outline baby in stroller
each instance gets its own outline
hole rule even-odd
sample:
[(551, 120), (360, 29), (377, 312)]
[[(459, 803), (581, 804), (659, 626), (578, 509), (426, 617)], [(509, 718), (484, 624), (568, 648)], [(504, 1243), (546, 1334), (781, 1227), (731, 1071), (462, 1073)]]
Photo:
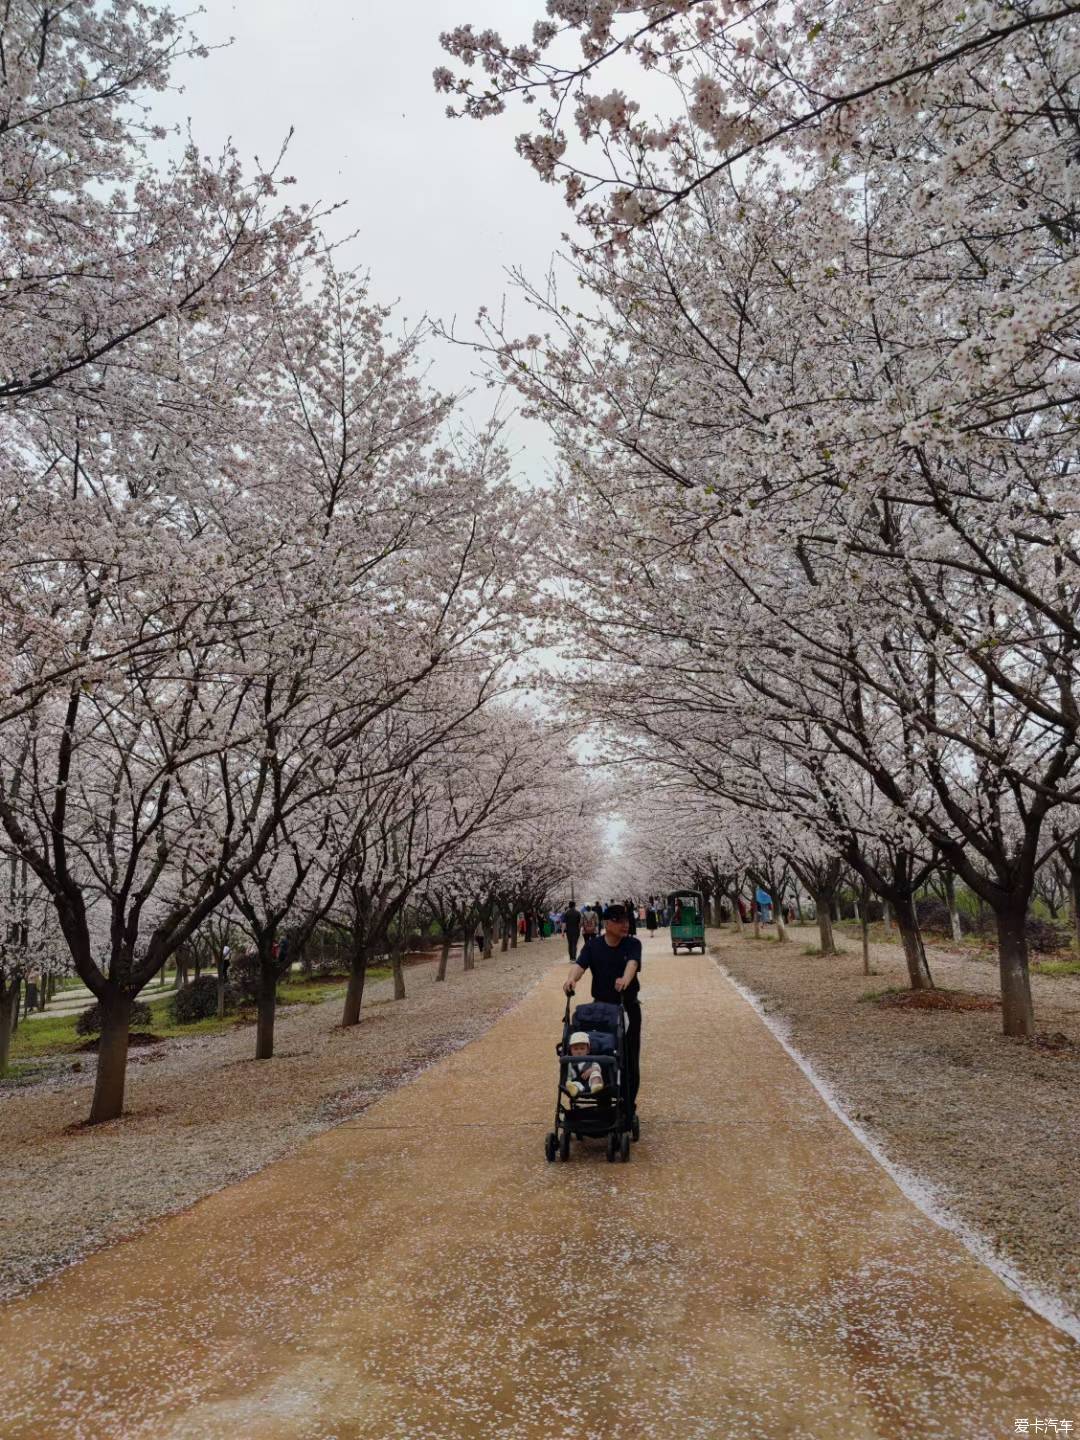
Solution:
[(637, 1128), (628, 1111), (626, 1080), (626, 1021), (621, 1006), (602, 1002), (579, 1005), (571, 1022), (569, 996), (563, 1019), (563, 1037), (555, 1049), (560, 1064), (554, 1128), (545, 1136), (545, 1160), (569, 1160), (572, 1139), (606, 1141), (608, 1161), (629, 1160), (631, 1137), (636, 1138)]
[(590, 1056), (591, 1044), (589, 1035), (581, 1030), (571, 1034), (568, 1044), (568, 1053), (572, 1058), (568, 1066), (568, 1075), (564, 1086), (570, 1095), (575, 1097), (587, 1093), (595, 1095), (604, 1088), (604, 1079), (601, 1065), (594, 1059), (581, 1058)]

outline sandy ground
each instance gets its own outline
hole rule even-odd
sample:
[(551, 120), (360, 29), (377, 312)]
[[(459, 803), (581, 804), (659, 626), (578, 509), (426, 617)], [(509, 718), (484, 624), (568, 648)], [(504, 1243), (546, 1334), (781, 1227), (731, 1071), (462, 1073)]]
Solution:
[[(782, 1021), (792, 1043), (840, 1097), (845, 1109), (893, 1162), (917, 1175), (937, 1206), (984, 1238), (991, 1253), (1080, 1320), (1080, 1054), (1048, 1053), (1002, 1036), (1000, 1011), (949, 1013), (884, 1009), (859, 997), (908, 982), (898, 946), (882, 944), (871, 947), (872, 978), (862, 977), (859, 941), (845, 938), (843, 957), (826, 959), (804, 955), (804, 947), (817, 944), (817, 928), (795, 930), (788, 945), (740, 940), (730, 931), (710, 931), (717, 959)], [(1080, 1042), (1080, 977), (1032, 976), (1037, 1027)], [(997, 995), (997, 965), (938, 949), (929, 951), (932, 974), (940, 986)], [(1076, 1432), (1080, 1435), (1080, 1405), (1075, 1405)]]
[(341, 1001), (290, 1007), (278, 1012), (275, 1059), (254, 1062), (254, 1026), (131, 1051), (126, 1099), (128, 1114), (118, 1123), (69, 1131), (88, 1114), (96, 1059), (81, 1055), (82, 1073), (72, 1072), (70, 1057), (59, 1064), (51, 1080), (31, 1086), (0, 1089), (0, 1299), (8, 1298), (95, 1247), (130, 1234), (146, 1221), (184, 1206), (286, 1154), (310, 1136), (360, 1111), (430, 1062), (473, 1039), (522, 994), (565, 948), (565, 942), (553, 938), (495, 955), (466, 974), (455, 956), (447, 982), (434, 983), (435, 965), (411, 966), (406, 971), (407, 1000), (394, 1003), (389, 979), (369, 986), (359, 1027), (340, 1029)]
[(922, 1216), (837, 1118), (709, 956), (665, 956), (662, 936), (646, 949), (643, 1136), (629, 1165), (609, 1165), (598, 1148), (575, 1149), (569, 1164), (546, 1165), (540, 1153), (553, 1102), (561, 970), (552, 969), (522, 1003), (476, 1041), (283, 1161), (63, 1273), (0, 1311), (0, 1351), (19, 1354), (19, 1383), (5, 1401), (6, 1440), (216, 1440), (671, 1440), (737, 1440), (776, 1435), (812, 1440), (945, 1440), (1012, 1435), (1017, 1417), (1066, 1415), (1080, 1388), (1080, 1347), (1031, 1311), (952, 1236)]

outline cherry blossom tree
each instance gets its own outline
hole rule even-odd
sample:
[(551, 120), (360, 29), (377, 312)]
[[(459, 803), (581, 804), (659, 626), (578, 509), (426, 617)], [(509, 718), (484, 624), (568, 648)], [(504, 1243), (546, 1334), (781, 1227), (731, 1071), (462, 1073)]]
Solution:
[[(579, 258), (578, 276), (596, 303), (592, 314), (567, 309), (553, 292), (529, 291), (550, 331), (518, 343), (489, 322), (486, 341), (496, 364), (555, 428), (566, 460), (565, 508), (572, 528), (584, 492), (612, 518), (601, 565), (575, 565), (573, 540), (556, 562), (568, 577), (569, 645), (600, 646), (650, 685), (641, 706), (626, 706), (614, 684), (605, 718), (614, 725), (619, 705), (635, 733), (682, 750), (712, 746), (717, 774), (729, 743), (767, 714), (781, 752), (829, 754), (868, 776), (897, 820), (992, 906), (998, 920), (1005, 1026), (1011, 1034), (1032, 1031), (1023, 924), (1050, 811), (1071, 799), (1078, 753), (1073, 687), (1077, 572), (1065, 516), (1073, 514), (1069, 364), (1058, 354), (1071, 325), (1061, 258), (1045, 233), (995, 216), (993, 244), (980, 229), (992, 176), (975, 163), (958, 184), (967, 205), (919, 213), (911, 194), (938, 172), (906, 152), (892, 176), (855, 186), (849, 174), (787, 178), (763, 164), (736, 187), (704, 187), (666, 223), (641, 229), (620, 248)], [(1016, 181), (1009, 206), (1036, 203), (1014, 131), (996, 164)], [(905, 921), (919, 873), (910, 841), (894, 853)], [(1034, 307), (1018, 325), (1018, 308), (1000, 297), (1023, 272)], [(926, 981), (913, 922), (904, 928), (910, 962)], [(924, 263), (926, 225), (936, 237), (915, 296), (910, 266)], [(974, 353), (996, 357), (992, 373), (969, 364)], [(697, 719), (675, 718), (678, 693)], [(656, 695), (656, 669), (673, 682)]]
[[(736, 180), (741, 163), (765, 153), (780, 154), (789, 166), (859, 168), (866, 165), (868, 132), (889, 157), (897, 155), (896, 136), (917, 128), (924, 140), (976, 127), (986, 155), (999, 152), (1036, 126), (1055, 136), (1062, 161), (1074, 112), (1063, 80), (1074, 72), (1076, 42), (1075, 7), (1067, 2), (998, 10), (985, 6), (947, 12), (929, 0), (883, 11), (846, 0), (821, 11), (805, 5), (760, 7), (734, 0), (683, 0), (667, 5), (645, 0), (548, 0), (526, 39), (505, 41), (498, 31), (462, 24), (440, 37), (457, 69), (441, 66), (433, 73), (436, 89), (453, 97), (447, 114), (481, 119), (500, 113), (515, 100), (532, 107), (533, 129), (517, 137), (517, 149), (545, 182), (563, 185), (568, 204), (603, 238), (624, 238), (632, 227), (652, 223), (714, 183)], [(653, 113), (667, 101), (667, 115)]]
[(309, 241), (315, 217), (277, 204), (277, 165), (246, 179), (231, 148), (210, 162), (191, 139), (176, 158), (156, 163), (164, 132), (147, 113), (145, 100), (168, 85), (170, 68), (179, 57), (207, 53), (182, 19), (165, 7), (120, 0), (65, 0), (64, 4), (11, 0), (0, 18), (0, 211), (5, 287), (0, 303), (1, 395), (10, 404), (58, 387), (92, 395), (104, 378), (128, 364), (128, 347), (181, 316), (194, 319), (219, 305), (257, 300), (288, 265), (288, 254)]
[[(1048, 856), (1047, 818), (1074, 798), (1078, 734), (1074, 686), (1077, 635), (1075, 298), (1069, 288), (1077, 241), (1069, 166), (1077, 115), (1068, 84), (1078, 44), (1071, 6), (951, 13), (923, 4), (895, 14), (844, 3), (821, 15), (711, 4), (553, 4), (524, 46), (462, 27), (443, 38), (461, 68), (435, 77), (475, 117), (542, 96), (536, 127), (518, 146), (546, 179), (565, 183), (568, 200), (603, 245), (573, 249), (583, 300), (525, 286), (547, 332), (517, 339), (486, 319), (484, 341), (498, 368), (553, 425), (565, 456), (567, 517), (602, 507), (612, 531), (605, 566), (591, 578), (561, 554), (577, 636), (625, 661), (630, 675), (673, 663), (692, 710), (691, 737), (716, 758), (698, 771), (727, 786), (723, 748), (766, 713), (774, 722), (769, 742), (798, 769), (792, 797), (811, 794), (812, 827), (897, 905), (913, 980), (926, 970), (909, 902), (928, 866), (943, 861), (997, 916), (1005, 1030), (1032, 1033), (1024, 923), (1035, 875)], [(630, 78), (629, 56), (673, 86), (672, 119), (645, 119), (660, 89), (603, 92), (599, 71)], [(671, 690), (631, 721), (638, 743), (680, 748)], [(878, 794), (869, 850), (850, 821), (866, 811), (862, 774)], [(624, 613), (644, 596), (648, 621), (634, 625)], [(702, 666), (715, 690), (694, 710)], [(580, 132), (571, 146), (563, 116)]]
[[(445, 429), (448, 405), (415, 381), (416, 337), (397, 345), (387, 335), (386, 316), (323, 263), (324, 286), (311, 298), (298, 279), (261, 312), (244, 306), (154, 332), (113, 408), (88, 411), (61, 400), (21, 413), (0, 557), (12, 631), (0, 820), (10, 841), (51, 894), (77, 971), (101, 1002), (104, 1020), (92, 1119), (121, 1113), (130, 1002), (244, 880), (253, 886), (308, 806), (322, 802), (337, 757), (394, 708), (430, 714), (442, 734), (498, 690), (530, 576), (531, 504), (509, 481), (495, 434), (460, 441)], [(461, 677), (466, 705), (439, 715), (447, 691), (419, 696), (443, 672)], [(91, 900), (111, 913), (105, 956), (94, 953), (87, 918)]]

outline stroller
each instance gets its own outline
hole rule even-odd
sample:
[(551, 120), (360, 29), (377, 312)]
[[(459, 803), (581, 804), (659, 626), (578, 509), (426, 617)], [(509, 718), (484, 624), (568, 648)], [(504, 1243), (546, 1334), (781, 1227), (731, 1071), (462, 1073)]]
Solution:
[[(571, 1139), (606, 1138), (607, 1161), (629, 1161), (631, 1139), (638, 1141), (640, 1132), (637, 1116), (630, 1114), (627, 1084), (626, 1041), (626, 1018), (624, 1005), (595, 1002), (579, 1005), (571, 1022), (570, 999), (567, 995), (562, 1038), (555, 1050), (560, 1062), (554, 1130), (545, 1136), (545, 1158), (549, 1161), (569, 1159)], [(604, 1081), (603, 1088), (597, 1092), (580, 1092), (575, 1095), (567, 1087), (571, 1065), (569, 1038), (576, 1030), (589, 1034), (590, 1050), (582, 1062), (600, 1065)]]

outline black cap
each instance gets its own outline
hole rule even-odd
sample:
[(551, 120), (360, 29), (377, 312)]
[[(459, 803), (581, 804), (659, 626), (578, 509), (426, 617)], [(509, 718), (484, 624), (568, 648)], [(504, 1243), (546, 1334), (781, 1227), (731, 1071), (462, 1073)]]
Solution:
[(625, 906), (621, 904), (615, 904), (607, 906), (603, 913), (604, 920), (624, 921), (629, 918)]

